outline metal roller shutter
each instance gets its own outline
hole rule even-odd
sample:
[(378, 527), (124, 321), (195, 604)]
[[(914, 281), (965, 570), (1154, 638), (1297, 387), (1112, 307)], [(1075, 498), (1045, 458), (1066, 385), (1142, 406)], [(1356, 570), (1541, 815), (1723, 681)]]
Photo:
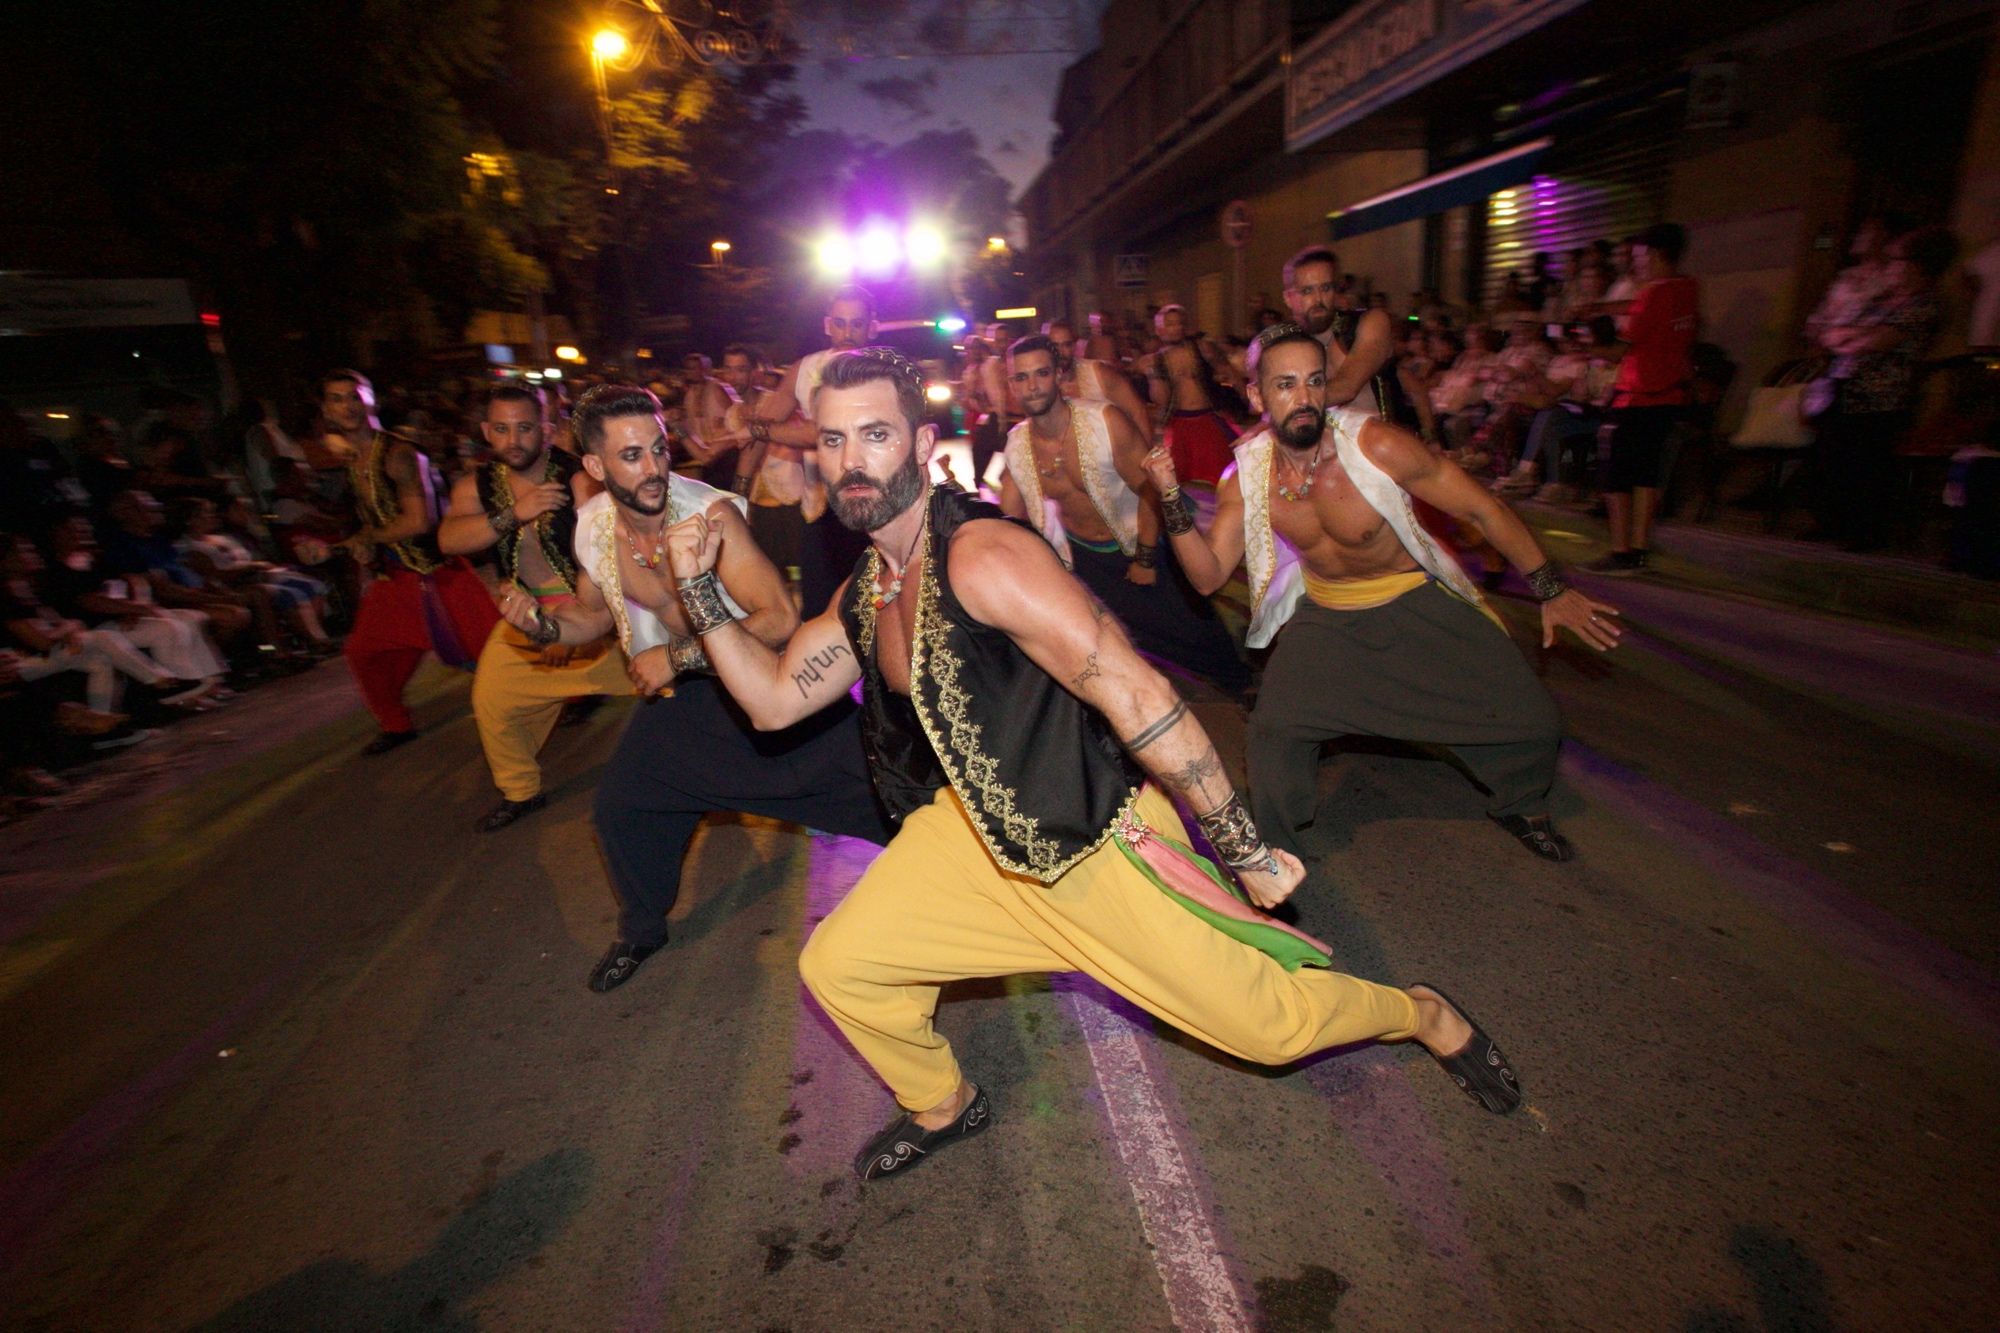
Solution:
[(1556, 132), (1556, 141), (1538, 172), (1528, 183), (1493, 194), (1486, 202), (1485, 252), (1480, 288), (1489, 309), (1502, 293), (1508, 271), (1519, 270), (1525, 279), (1535, 252), (1548, 253), (1558, 274), (1563, 276), (1568, 252), (1602, 238), (1616, 241), (1659, 220), (1667, 191), (1673, 131), (1681, 116), (1681, 98), (1677, 94), (1583, 128)]

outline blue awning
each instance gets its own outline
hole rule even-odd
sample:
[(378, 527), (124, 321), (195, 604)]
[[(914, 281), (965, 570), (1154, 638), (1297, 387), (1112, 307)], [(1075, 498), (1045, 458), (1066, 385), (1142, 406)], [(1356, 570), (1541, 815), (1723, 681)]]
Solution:
[(1444, 170), (1327, 214), (1336, 240), (1427, 217), (1458, 206), (1479, 202), (1499, 190), (1528, 181), (1553, 144), (1553, 138), (1545, 137)]

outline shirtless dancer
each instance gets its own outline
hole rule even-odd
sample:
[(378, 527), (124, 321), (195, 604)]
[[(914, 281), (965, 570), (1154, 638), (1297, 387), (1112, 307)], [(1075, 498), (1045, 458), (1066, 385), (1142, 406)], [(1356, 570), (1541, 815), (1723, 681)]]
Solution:
[[(865, 1180), (902, 1173), (993, 1122), (992, 1100), (965, 1077), (934, 1021), (940, 987), (951, 980), (1077, 969), (1183, 1030), (1242, 1059), (1280, 1065), (1333, 1046), (1366, 1040), (1418, 1040), (1486, 1109), (1503, 1114), (1520, 1104), (1520, 1084), (1494, 1043), (1433, 987), (1395, 989), (1335, 973), (1318, 942), (1276, 925), (1235, 895), (1231, 872), (1255, 904), (1277, 906), (1304, 877), (1300, 862), (1260, 839), (1199, 721), (1039, 538), (963, 492), (927, 483), (935, 429), (925, 422), (922, 373), (895, 353), (873, 349), (835, 357), (814, 400), (821, 459), (841, 521), (870, 534), (871, 547), (827, 610), (801, 628), (781, 652), (727, 621), (711, 572), (719, 529), (712, 518), (680, 523), (669, 535), (669, 555), (692, 623), (727, 687), (762, 728), (789, 728), (862, 685), (871, 773), (901, 826), (886, 850), (805, 944), (799, 971), (823, 1010), (889, 1087), (904, 1113), (861, 1149), (854, 1167)], [(1229, 872), (1191, 853), (1171, 796), (1193, 808)]]
[[(507, 383), (489, 392), (483, 430), (494, 457), (456, 482), (437, 539), (444, 554), (468, 556), (494, 548), (502, 581), (550, 610), (576, 599), (573, 537), (578, 507), (600, 491), (573, 455), (549, 445), (544, 394), (539, 388)], [(625, 657), (607, 638), (583, 646), (535, 644), (511, 624), (499, 621), (485, 642), (475, 673), (471, 702), (482, 746), (501, 801), (474, 824), (477, 831), (494, 832), (545, 806), (537, 754), (570, 698), (626, 693), (630, 688)]]
[(1076, 354), (1081, 350), (1069, 322), (1057, 320), (1046, 323), (1041, 330), (1056, 352), (1064, 393), (1067, 397), (1105, 400), (1123, 410), (1135, 426), (1148, 429), (1151, 419), (1130, 380), (1116, 364)]
[(1176, 303), (1161, 307), (1154, 318), (1161, 345), (1144, 363), (1157, 418), (1163, 429), (1163, 446), (1174, 459), (1180, 475), (1187, 481), (1212, 490), (1231, 461), (1230, 447), (1238, 432), (1220, 412), (1216, 391), (1221, 376), (1217, 368), (1227, 366), (1222, 354), (1204, 339), (1188, 337), (1185, 309)]
[(1138, 648), (1208, 678), (1237, 694), (1249, 686), (1249, 672), (1210, 603), (1191, 588), (1171, 557), (1161, 562), (1159, 503), (1144, 469), (1147, 443), (1124, 411), (1098, 398), (1067, 398), (1061, 387), (1056, 350), (1049, 338), (1037, 335), (1015, 341), (1007, 355), (1010, 389), (1026, 417), (1009, 434), (1000, 503), (1004, 514), (1028, 520), (1047, 539), (1065, 565), (1124, 622)]
[(1354, 409), (1326, 411), (1325, 349), (1297, 324), (1280, 324), (1260, 332), (1251, 348), (1252, 387), (1265, 424), (1236, 447), (1237, 467), (1223, 482), (1214, 523), (1204, 538), (1177, 492), (1175, 467), (1162, 449), (1148, 454), (1147, 467), (1166, 501), (1165, 519), (1176, 553), (1196, 588), (1213, 590), (1247, 559), (1254, 608), (1248, 643), (1258, 649), (1278, 638), (1249, 727), (1248, 754), (1253, 813), (1276, 846), (1298, 852), (1300, 831), (1314, 823), (1320, 744), (1343, 735), (1369, 735), (1448, 747), (1492, 794), (1488, 814), (1538, 857), (1563, 862), (1573, 855), (1547, 808), (1562, 732), (1557, 707), (1459, 566), (1415, 523), (1411, 496), (1477, 527), (1525, 576), (1542, 607), (1543, 647), (1553, 646), (1559, 626), (1601, 651), (1618, 643), (1617, 611), (1567, 587), (1517, 516), (1486, 489), (1407, 432)]
[(666, 919), (677, 898), (683, 856), (705, 812), (725, 810), (753, 813), (880, 843), (889, 837), (868, 779), (854, 709), (837, 707), (800, 726), (758, 735), (716, 684), (665, 566), (665, 530), (676, 521), (705, 516), (720, 543), (721, 606), (755, 641), (774, 647), (786, 642), (799, 620), (780, 575), (752, 541), (739, 498), (673, 472), (662, 408), (651, 392), (630, 385), (602, 385), (583, 395), (571, 418), (587, 472), (606, 489), (577, 513), (574, 552), (578, 569), (575, 601), (549, 607), (510, 585), (500, 607), (509, 622), (536, 644), (586, 644), (616, 630), (646, 701), (639, 706), (600, 782), (593, 814), (621, 911), (617, 936), (588, 977), (589, 988), (602, 993), (622, 984), (667, 941)]
[[(797, 571), (807, 518), (804, 507), (811, 490), (801, 463), (802, 451), (772, 442), (763, 448), (760, 459), (747, 450), (737, 451), (731, 488), (750, 499), (750, 526), (758, 545), (782, 572)], [(723, 417), (723, 431), (747, 438), (748, 426), (768, 392), (762, 380), (769, 367), (762, 351), (748, 344), (732, 344), (725, 349), (718, 376), (731, 396)]]
[(694, 352), (683, 357), (681, 380), (689, 456), (704, 481), (715, 486), (728, 486), (739, 473), (735, 438), (726, 433), (728, 411), (732, 398), (726, 381), (712, 373), (712, 363), (705, 354)]
[(757, 405), (741, 435), (726, 438), (742, 446), (745, 456), (738, 475), (756, 475), (768, 465), (774, 445), (796, 454), (795, 458), (779, 457), (803, 499), (806, 527), (799, 548), (802, 593), (808, 606), (823, 605), (866, 543), (827, 515), (823, 483), (810, 456), (816, 435), (806, 413), (826, 360), (838, 352), (868, 345), (876, 330), (875, 299), (866, 289), (851, 285), (836, 291), (822, 321), (829, 347), (803, 356)]

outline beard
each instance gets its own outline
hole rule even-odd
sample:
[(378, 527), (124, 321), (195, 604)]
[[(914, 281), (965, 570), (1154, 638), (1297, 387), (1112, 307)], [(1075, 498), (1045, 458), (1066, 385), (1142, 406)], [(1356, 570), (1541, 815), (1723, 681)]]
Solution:
[(1022, 395), (1021, 400), (1023, 411), (1029, 417), (1042, 418), (1052, 411), (1061, 394), (1052, 390), (1045, 397)]
[[(604, 486), (618, 505), (632, 512), (649, 517), (658, 515), (666, 510), (668, 503), (668, 480), (663, 477), (642, 482), (637, 489), (628, 489), (607, 474), (604, 478)], [(656, 485), (658, 489), (656, 499), (646, 498)]]
[(510, 446), (496, 450), (498, 457), (512, 471), (527, 471), (544, 456), (542, 445), (530, 446)]
[(1300, 315), (1298, 321), (1303, 329), (1309, 334), (1316, 337), (1325, 332), (1333, 323), (1333, 311), (1331, 306), (1325, 307), (1310, 307)]
[(1324, 413), (1315, 412), (1308, 422), (1298, 412), (1281, 423), (1273, 423), (1272, 431), (1278, 441), (1288, 447), (1295, 449), (1313, 448), (1320, 440), (1326, 427)]
[[(828, 491), (828, 503), (838, 521), (853, 531), (871, 533), (885, 525), (907, 510), (922, 495), (925, 479), (923, 468), (917, 463), (914, 448), (894, 473), (883, 482), (858, 469), (848, 471)], [(874, 486), (878, 493), (871, 497), (849, 498), (842, 493), (850, 485)]]

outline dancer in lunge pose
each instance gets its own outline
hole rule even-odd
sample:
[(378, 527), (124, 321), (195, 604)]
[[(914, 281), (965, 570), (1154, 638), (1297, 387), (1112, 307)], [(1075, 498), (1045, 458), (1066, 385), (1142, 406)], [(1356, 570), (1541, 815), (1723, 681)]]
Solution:
[(1297, 324), (1280, 324), (1259, 332), (1251, 347), (1251, 375), (1265, 426), (1236, 445), (1237, 464), (1221, 488), (1214, 522), (1204, 537), (1179, 492), (1173, 460), (1158, 449), (1145, 464), (1166, 501), (1165, 520), (1176, 554), (1196, 588), (1213, 591), (1247, 558), (1254, 607), (1247, 645), (1259, 649), (1277, 640), (1250, 723), (1248, 754), (1252, 809), (1276, 845), (1298, 853), (1300, 831), (1314, 822), (1320, 744), (1343, 735), (1368, 735), (1448, 746), (1491, 793), (1490, 816), (1536, 855), (1560, 862), (1572, 857), (1571, 845), (1553, 826), (1548, 804), (1563, 729), (1556, 706), (1465, 572), (1415, 521), (1412, 495), (1475, 527), (1524, 574), (1542, 609), (1544, 647), (1562, 627), (1601, 651), (1618, 642), (1617, 610), (1569, 588), (1512, 509), (1414, 436), (1375, 417), (1373, 408), (1326, 411), (1326, 354), (1321, 343)]
[[(488, 395), (483, 428), (494, 457), (456, 482), (437, 540), (446, 555), (468, 555), (494, 548), (504, 585), (550, 609), (576, 600), (577, 572), (572, 553), (578, 506), (598, 492), (576, 456), (548, 442), (545, 401), (541, 389), (512, 383), (495, 387)], [(471, 698), (482, 747), (501, 801), (474, 824), (477, 831), (494, 832), (545, 806), (537, 755), (569, 699), (626, 693), (631, 689), (625, 656), (607, 636), (583, 645), (537, 644), (504, 620), (496, 624), (479, 656)]]
[[(666, 542), (689, 622), (724, 683), (761, 729), (791, 728), (864, 683), (864, 733), (876, 786), (902, 826), (882, 855), (808, 940), (799, 968), (819, 1003), (892, 1091), (905, 1113), (861, 1149), (855, 1168), (866, 1179), (898, 1172), (991, 1123), (991, 1099), (966, 1079), (933, 1021), (941, 984), (957, 979), (1079, 969), (1163, 1019), (1240, 1058), (1279, 1065), (1332, 1046), (1372, 1039), (1420, 1041), (1467, 1092), (1496, 1113), (1519, 1105), (1520, 1085), (1495, 1044), (1433, 987), (1399, 990), (1332, 972), (1320, 944), (1263, 916), (1236, 895), (1232, 872), (1259, 907), (1281, 903), (1305, 873), (1295, 857), (1265, 845), (1203, 730), (1169, 683), (1134, 651), (1116, 620), (1064, 569), (1041, 538), (964, 493), (927, 482), (935, 430), (924, 422), (922, 373), (896, 353), (873, 347), (831, 358), (814, 399), (819, 460), (838, 519), (872, 542), (834, 603), (778, 650), (731, 618), (715, 573), (728, 548), (728, 524), (711, 513), (675, 525)], [(1171, 797), (1188, 802), (1228, 872), (1191, 853)]]
[(620, 910), (617, 936), (587, 978), (591, 990), (608, 991), (626, 982), (667, 941), (667, 915), (677, 900), (683, 856), (703, 815), (715, 810), (753, 813), (880, 843), (889, 835), (868, 778), (852, 703), (771, 735), (758, 734), (716, 683), (666, 568), (665, 530), (675, 522), (696, 516), (713, 525), (711, 556), (718, 578), (714, 608), (760, 644), (784, 644), (799, 621), (780, 574), (752, 541), (740, 498), (673, 472), (660, 401), (641, 387), (603, 384), (582, 396), (571, 417), (589, 475), (606, 489), (578, 511), (574, 539), (576, 600), (548, 605), (510, 585), (501, 604), (508, 621), (536, 644), (590, 644), (615, 629), (641, 692), (651, 696), (637, 710), (599, 784), (594, 817)]
[(1007, 352), (1009, 383), (1025, 418), (1009, 432), (1000, 504), (1007, 515), (1027, 519), (1050, 543), (1063, 563), (1122, 620), (1138, 648), (1210, 679), (1226, 690), (1239, 693), (1249, 686), (1249, 671), (1208, 599), (1191, 588), (1170, 556), (1161, 560), (1159, 505), (1145, 470), (1146, 443), (1126, 413), (1103, 399), (1070, 399), (1062, 392), (1059, 357), (1048, 336), (1036, 335), (1017, 340)]

